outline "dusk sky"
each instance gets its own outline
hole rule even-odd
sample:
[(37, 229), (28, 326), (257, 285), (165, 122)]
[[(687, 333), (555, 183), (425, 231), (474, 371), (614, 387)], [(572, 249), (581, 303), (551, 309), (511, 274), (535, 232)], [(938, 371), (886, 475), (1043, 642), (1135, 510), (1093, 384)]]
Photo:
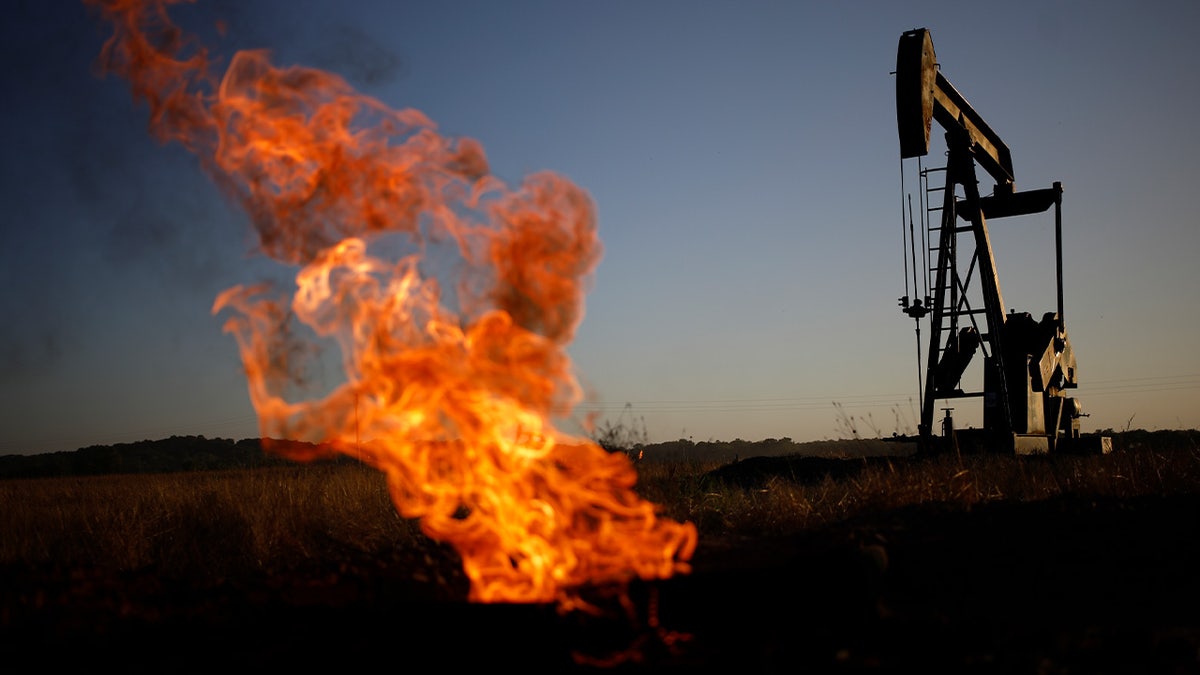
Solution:
[[(917, 345), (913, 322), (896, 307), (904, 286), (902, 168), (915, 201), (915, 160), (899, 160), (893, 75), (898, 38), (906, 29), (929, 28), (942, 71), (1010, 147), (1018, 191), (1063, 183), (1065, 323), (1077, 355), (1084, 430), (1200, 428), (1200, 304), (1198, 186), (1200, 83), (1200, 2), (937, 2), (479, 1), (200, 1), (171, 14), (225, 63), (238, 49), (268, 49), (276, 65), (305, 65), (333, 72), (390, 107), (422, 110), (448, 136), (478, 139), (496, 175), (512, 183), (543, 169), (568, 177), (594, 199), (604, 251), (570, 355), (589, 397), (576, 412), (646, 428), (650, 441), (845, 437), (844, 416), (855, 416), (861, 435), (913, 433), (919, 415)], [(98, 75), (95, 61), (110, 30), (80, 2), (28, 0), (8, 3), (0, 44), (2, 232), (0, 265), (0, 454), (48, 452), (185, 434), (238, 439), (259, 435), (236, 343), (211, 312), (215, 296), (234, 284), (253, 283), (275, 267), (258, 255), (248, 217), (226, 199), (185, 148), (155, 142), (147, 131), (147, 109), (133, 101), (124, 80)], [(990, 222), (1001, 288), (1009, 307), (1039, 316), (1056, 308), (1053, 214)], [(969, 400), (955, 402), (962, 425), (979, 421)]]

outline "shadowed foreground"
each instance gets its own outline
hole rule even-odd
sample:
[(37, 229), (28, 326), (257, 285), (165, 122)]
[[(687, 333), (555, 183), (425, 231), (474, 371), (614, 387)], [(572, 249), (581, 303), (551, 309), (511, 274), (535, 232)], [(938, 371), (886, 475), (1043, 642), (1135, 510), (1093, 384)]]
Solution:
[[(469, 605), (458, 588), (414, 582), (403, 560), (378, 560), (270, 578), (229, 580), (199, 587), (146, 574), (96, 573), (81, 569), (5, 569), (0, 619), (0, 660), (19, 672), (112, 666), (124, 672), (202, 672), (272, 668), (345, 668), (380, 663), (385, 670), (512, 667), (524, 672), (930, 672), (1200, 672), (1200, 496), (1181, 496), (1099, 500), (1065, 497), (1036, 502), (989, 502), (967, 509), (924, 503), (782, 537), (702, 539), (691, 575), (633, 587), (634, 609), (602, 616), (558, 615), (551, 606)], [(610, 659), (635, 645), (640, 658), (604, 666), (579, 664)]]

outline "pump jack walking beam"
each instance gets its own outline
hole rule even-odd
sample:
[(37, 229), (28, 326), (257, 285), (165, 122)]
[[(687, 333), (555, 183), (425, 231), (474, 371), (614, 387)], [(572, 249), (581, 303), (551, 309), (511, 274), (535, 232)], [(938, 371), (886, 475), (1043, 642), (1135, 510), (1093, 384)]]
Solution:
[[(928, 30), (918, 29), (902, 34), (896, 55), (897, 119), (902, 159), (928, 155), (932, 120), (944, 128), (947, 148), (946, 182), (941, 210), (933, 297), (910, 308), (907, 295), (900, 300), (906, 314), (920, 322), (928, 312), (931, 326), (919, 431), (925, 446), (931, 441), (936, 400), (982, 395), (984, 401), (984, 437), (993, 448), (997, 443), (1020, 454), (1039, 453), (1068, 448), (1079, 436), (1079, 401), (1065, 396), (1062, 390), (1077, 387), (1074, 353), (1063, 326), (1061, 240), (1061, 183), (1048, 189), (1016, 192), (1010, 149), (939, 70)], [(1039, 323), (1028, 314), (1006, 313), (986, 220), (1043, 212), (1055, 206), (1058, 312), (1045, 314)], [(962, 376), (978, 349), (984, 350), (984, 391), (966, 393), (959, 387)], [(958, 235), (970, 232), (974, 248), (966, 275), (959, 275)], [(976, 163), (996, 181), (991, 196), (979, 195)], [(971, 308), (968, 290), (974, 273), (978, 273), (983, 308)], [(954, 431), (948, 414), (945, 426)], [(959, 226), (960, 217), (970, 225)]]
[(901, 37), (898, 49), (896, 77), (898, 122), (902, 160), (928, 154), (932, 119), (936, 118), (939, 124), (947, 130), (957, 129), (963, 132), (975, 158), (998, 182), (1011, 186), (1013, 182), (1013, 167), (1009, 148), (943, 75), (938, 68), (930, 34), (925, 28), (905, 32)]

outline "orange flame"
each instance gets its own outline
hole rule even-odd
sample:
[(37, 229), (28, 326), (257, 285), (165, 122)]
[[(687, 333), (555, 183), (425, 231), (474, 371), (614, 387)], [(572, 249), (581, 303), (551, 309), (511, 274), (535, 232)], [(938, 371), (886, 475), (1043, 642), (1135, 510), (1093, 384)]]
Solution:
[[(628, 458), (557, 430), (550, 419), (580, 402), (581, 394), (565, 349), (583, 316), (583, 295), (601, 254), (591, 197), (569, 181), (550, 172), (530, 176), (515, 190), (490, 174), (482, 147), (472, 139), (448, 139), (418, 110), (395, 110), (355, 91), (337, 75), (301, 67), (275, 68), (262, 51), (238, 52), (218, 82), (206, 50), (183, 35), (166, 14), (170, 0), (89, 0), (115, 28), (100, 57), (103, 69), (129, 79), (134, 97), (149, 104), (154, 137), (183, 144), (251, 216), (265, 254), (299, 268), (294, 296), (271, 297), (266, 286), (231, 288), (217, 298), (212, 311), (237, 310), (224, 326), (237, 340), (263, 437), (318, 440), (385, 471), (393, 501), (403, 517), (418, 519), (428, 536), (452, 544), (462, 557), (473, 602), (550, 602), (579, 606), (579, 587), (685, 574), (696, 543), (695, 526), (658, 517), (657, 507), (635, 495), (636, 471)], [(346, 381), (323, 397), (291, 402), (285, 396), (286, 383), (296, 375), (294, 322), (298, 320), (320, 339), (337, 340)], [(449, 299), (430, 267), (431, 252), (449, 241), (460, 273)], [(312, 459), (282, 444), (274, 449), (300, 460)]]

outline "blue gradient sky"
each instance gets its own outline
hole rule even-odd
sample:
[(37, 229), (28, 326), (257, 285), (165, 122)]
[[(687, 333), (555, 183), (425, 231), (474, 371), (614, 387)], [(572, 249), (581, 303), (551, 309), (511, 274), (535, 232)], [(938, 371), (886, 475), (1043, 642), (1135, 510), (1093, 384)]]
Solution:
[[(898, 36), (907, 29), (929, 27), (943, 72), (1009, 144), (1019, 190), (1064, 182), (1065, 298), (1067, 326), (1078, 357), (1085, 428), (1200, 428), (1200, 284), (1196, 110), (1200, 110), (1200, 4), (1193, 2), (855, 2), (238, 2), (200, 2), (173, 15), (226, 59), (238, 48), (268, 48), (279, 65), (302, 64), (334, 71), (392, 107), (421, 109), (448, 135), (477, 138), (499, 176), (513, 183), (531, 171), (556, 170), (588, 191), (596, 203), (605, 251), (571, 355), (592, 398), (579, 410), (644, 427), (652, 441), (844, 437), (843, 415), (854, 415), (863, 434), (913, 431), (919, 407), (915, 328), (895, 304), (904, 291), (901, 176), (892, 79)], [(94, 63), (106, 30), (76, 1), (9, 2), (0, 42), (2, 232), (0, 257), (0, 454), (41, 452), (178, 435), (242, 438), (258, 435), (235, 343), (210, 313), (213, 297), (233, 284), (256, 281), (274, 267), (255, 256), (247, 218), (227, 203), (187, 151), (150, 140), (145, 109), (132, 103), (124, 81), (96, 76)], [(1055, 309), (1053, 217), (1006, 219), (991, 224), (1000, 281), (1008, 306), (1037, 315)], [(958, 402), (963, 425), (972, 422), (972, 404)], [(211, 28), (219, 18), (229, 26), (223, 38)]]

